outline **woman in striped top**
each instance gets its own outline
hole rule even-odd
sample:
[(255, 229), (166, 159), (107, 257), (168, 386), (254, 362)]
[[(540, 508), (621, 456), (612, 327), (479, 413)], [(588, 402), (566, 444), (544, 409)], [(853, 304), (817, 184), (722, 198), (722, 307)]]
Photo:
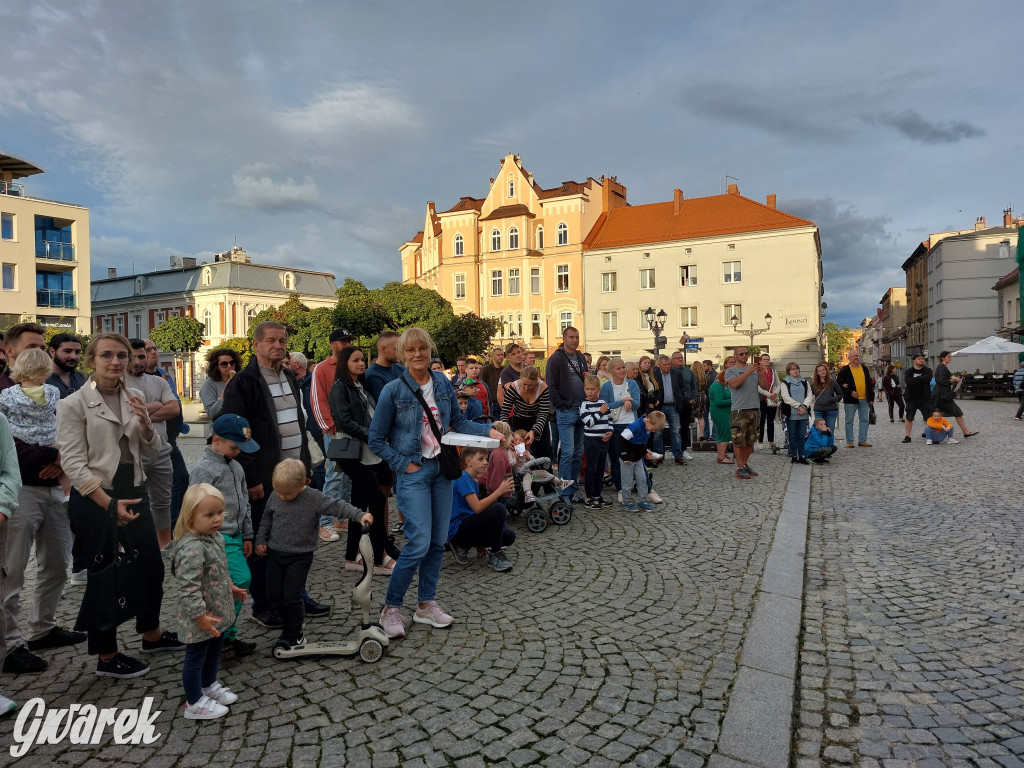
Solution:
[(508, 385), (505, 391), (501, 415), (499, 420), (509, 424), (513, 431), (522, 430), (527, 432), (526, 444), (535, 457), (551, 458), (551, 451), (549, 433), (547, 426), (550, 412), (550, 396), (547, 384), (540, 379), (538, 368), (531, 366), (525, 366), (518, 380)]

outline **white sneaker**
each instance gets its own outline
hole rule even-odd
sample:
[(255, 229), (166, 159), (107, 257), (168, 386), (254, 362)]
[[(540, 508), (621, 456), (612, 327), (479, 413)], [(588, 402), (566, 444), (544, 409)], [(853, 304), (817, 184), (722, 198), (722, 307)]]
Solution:
[(185, 719), (202, 720), (210, 720), (222, 717), (228, 713), (228, 708), (204, 694), (198, 701), (193, 704), (186, 706), (184, 714)]
[(688, 450), (684, 450), (682, 456), (685, 460), (692, 460), (693, 457), (691, 452)]
[(14, 701), (0, 694), (0, 717), (3, 717), (18, 708), (18, 704)]
[(620, 490), (617, 494), (617, 502), (621, 505), (623, 502), (623, 494)]
[(647, 494), (646, 498), (649, 502), (657, 504), (658, 503), (663, 503), (663, 500), (656, 492), (652, 491)]
[(960, 442), (959, 440), (952, 438), (950, 438), (946, 440), (947, 443), (952, 444), (956, 444)]
[(651, 461), (661, 461), (664, 457), (663, 453), (652, 452), (650, 457)]
[(321, 527), (319, 533), (320, 540), (326, 542), (334, 542), (339, 541), (340, 537), (336, 530), (331, 527)]
[(209, 698), (225, 706), (233, 704), (238, 700), (238, 696), (220, 683), (219, 681), (215, 681), (211, 686), (202, 689), (204, 694)]
[(926, 442), (927, 445), (931, 445), (933, 444), (933, 440), (929, 439), (927, 439)]
[(88, 578), (88, 573), (87, 569), (83, 569), (77, 572), (73, 572), (69, 583), (73, 586), (82, 586), (87, 584)]

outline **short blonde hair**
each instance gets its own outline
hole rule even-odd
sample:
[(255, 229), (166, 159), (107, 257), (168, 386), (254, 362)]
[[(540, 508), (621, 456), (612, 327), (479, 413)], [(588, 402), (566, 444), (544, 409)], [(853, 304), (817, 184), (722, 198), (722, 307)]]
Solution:
[(588, 374), (584, 380), (584, 387), (594, 386), (600, 389), (602, 383), (601, 379), (597, 376), (593, 374)]
[(503, 447), (507, 448), (511, 442), (512, 434), (511, 426), (504, 422), (499, 421), (492, 424), (492, 428), (502, 434), (504, 438)]
[(212, 497), (218, 499), (223, 507), (226, 503), (223, 494), (213, 485), (206, 483), (201, 483), (188, 487), (182, 499), (180, 512), (173, 533), (173, 538), (178, 541), (187, 533), (195, 533), (194, 522), (196, 508), (205, 498)]
[(279, 488), (286, 489), (291, 489), (304, 487), (307, 474), (305, 466), (301, 460), (293, 459), (284, 459), (275, 466), (272, 476), (272, 484), (275, 490)]
[(46, 351), (36, 348), (30, 348), (21, 352), (13, 363), (10, 372), (10, 378), (16, 382), (21, 382), (25, 380), (45, 380), (51, 374), (53, 367), (52, 359)]
[(399, 338), (396, 349), (396, 352), (399, 358), (404, 360), (406, 349), (415, 344), (426, 344), (432, 358), (436, 353), (436, 346), (429, 333), (422, 328), (416, 327), (412, 327), (405, 330)]
[(667, 422), (665, 414), (660, 411), (656, 410), (649, 413), (646, 417), (646, 423), (656, 429), (663, 429)]
[(529, 434), (527, 430), (516, 430), (512, 433), (513, 437), (518, 438), (522, 440), (525, 440)]

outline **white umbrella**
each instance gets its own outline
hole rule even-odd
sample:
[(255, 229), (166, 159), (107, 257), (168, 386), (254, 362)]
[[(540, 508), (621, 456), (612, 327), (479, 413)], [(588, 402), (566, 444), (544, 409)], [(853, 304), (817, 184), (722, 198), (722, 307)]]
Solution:
[(1012, 354), (1024, 352), (1024, 344), (1015, 343), (998, 336), (990, 336), (975, 343), (952, 353), (954, 356), (964, 354), (987, 354), (991, 355)]

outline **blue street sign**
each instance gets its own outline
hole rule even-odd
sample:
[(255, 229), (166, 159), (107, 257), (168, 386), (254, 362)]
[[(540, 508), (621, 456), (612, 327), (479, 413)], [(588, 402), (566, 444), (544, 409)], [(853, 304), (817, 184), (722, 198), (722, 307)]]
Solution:
[(704, 342), (704, 338), (702, 337), (688, 337), (687, 342), (688, 343), (700, 343)]
[(685, 346), (686, 351), (700, 351), (700, 348), (698, 344), (693, 344), (687, 343)]

